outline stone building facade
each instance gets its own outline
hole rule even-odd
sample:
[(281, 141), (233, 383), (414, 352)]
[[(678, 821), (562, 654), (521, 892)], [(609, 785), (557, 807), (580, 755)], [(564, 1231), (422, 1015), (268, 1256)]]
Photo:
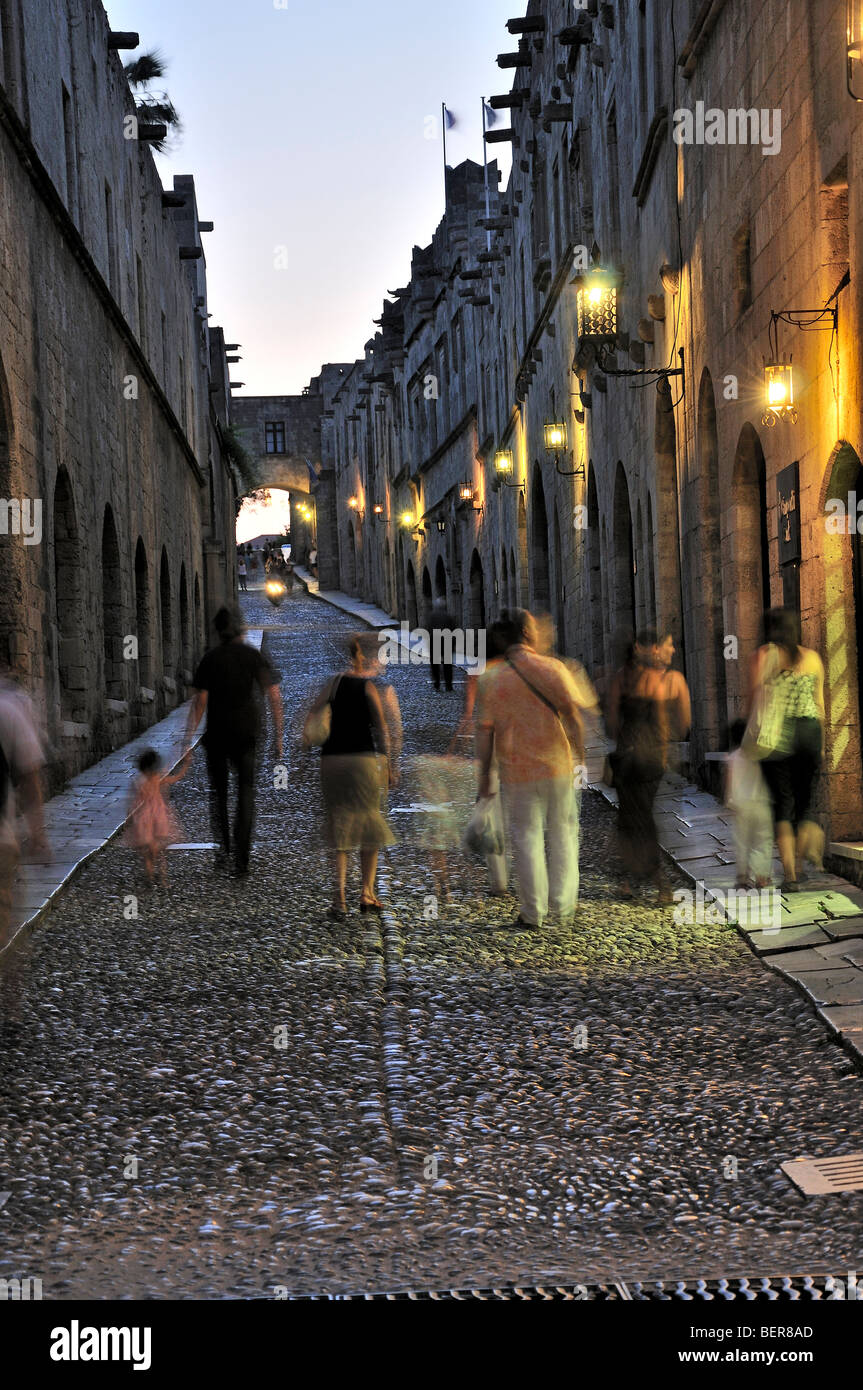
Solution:
[[(338, 584), (415, 623), (430, 596), (445, 595), (466, 626), (478, 625), (512, 602), (553, 613), (560, 649), (581, 659), (601, 685), (635, 629), (650, 624), (672, 634), (693, 695), (692, 767), (709, 781), (730, 721), (745, 710), (748, 671), (765, 605), (799, 604), (803, 636), (825, 659), (827, 728), (821, 811), (834, 841), (863, 837), (861, 718), (863, 655), (863, 538), (854, 525), (837, 528), (834, 513), (863, 499), (860, 345), (863, 128), (846, 88), (846, 7), (842, 0), (584, 0), (532, 0), (509, 24), (499, 61), (506, 80), (492, 100), (504, 121), (490, 128), (487, 149), (510, 142), (513, 170), (503, 189), (492, 166), (488, 220), (481, 166), (467, 163), (449, 173), (446, 214), (428, 247), (414, 249), (410, 283), (384, 303), (377, 330), (325, 412), (321, 446), (335, 479), (335, 526), (319, 530), (320, 556), (338, 560)], [(579, 277), (599, 264), (617, 283), (615, 339), (600, 352), (578, 328)], [(796, 421), (765, 407), (764, 358), (793, 356)], [(545, 423), (565, 425), (566, 448), (546, 450)], [(494, 454), (512, 450), (512, 473), (498, 476)]]
[[(193, 179), (184, 176), (164, 191), (151, 153), (136, 127), (134, 103), (104, 10), (97, 0), (64, 0), (48, 7), (35, 0), (3, 0), (0, 4), (0, 522), (0, 655), (18, 672), (41, 706), (50, 748), (49, 782), (53, 786), (145, 727), (182, 700), (215, 607), (234, 591), (235, 485), (224, 430), (229, 418), (230, 390), (222, 332), (209, 327), (205, 263)], [(40, 513), (40, 529), (28, 537), (17, 517)]]

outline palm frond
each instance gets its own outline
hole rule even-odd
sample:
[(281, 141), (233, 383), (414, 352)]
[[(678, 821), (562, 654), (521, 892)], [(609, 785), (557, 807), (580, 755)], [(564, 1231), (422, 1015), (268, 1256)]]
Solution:
[(154, 50), (129, 61), (123, 68), (130, 84), (135, 87), (139, 87), (151, 81), (164, 77), (167, 65), (159, 50)]

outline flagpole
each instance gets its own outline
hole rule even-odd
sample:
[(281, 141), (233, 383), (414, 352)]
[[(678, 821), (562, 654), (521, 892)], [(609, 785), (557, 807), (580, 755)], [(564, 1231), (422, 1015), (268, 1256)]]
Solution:
[(448, 250), (448, 231), (446, 219), (447, 209), (447, 195), (448, 191), (447, 182), (446, 132), (447, 123), (446, 118), (447, 111), (445, 102), (442, 102), (442, 131), (443, 153), (444, 195), (444, 243)]
[[(483, 142), (485, 201), (485, 213), (487, 222), (490, 217), (490, 204), (488, 163), (486, 133), (486, 100), (482, 96), (482, 120)], [(487, 227), (487, 252), (491, 252), (491, 229)]]

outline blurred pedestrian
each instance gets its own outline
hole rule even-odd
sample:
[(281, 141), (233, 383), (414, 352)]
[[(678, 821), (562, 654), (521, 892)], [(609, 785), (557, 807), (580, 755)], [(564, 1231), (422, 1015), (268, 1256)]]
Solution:
[(653, 811), (655, 799), (666, 764), (668, 730), (664, 675), (659, 662), (657, 633), (648, 628), (631, 645), (627, 660), (611, 681), (606, 718), (607, 729), (617, 744), (609, 759), (618, 796), (618, 825), (619, 847), (624, 870), (620, 891), (624, 898), (633, 897), (632, 878), (651, 880), (657, 885), (657, 906), (668, 906), (673, 900), (662, 866), (662, 857)]
[(191, 753), (187, 751), (177, 772), (172, 775), (163, 775), (162, 761), (156, 750), (149, 748), (144, 750), (137, 760), (138, 776), (133, 783), (129, 805), (129, 820), (125, 835), (125, 844), (139, 852), (148, 882), (152, 884), (158, 871), (163, 886), (167, 886), (167, 869), (165, 851), (169, 844), (182, 840), (182, 828), (175, 811), (165, 797), (165, 790), (182, 780), (188, 768)]
[(753, 657), (751, 669), (752, 704), (744, 747), (760, 760), (772, 803), (777, 845), (784, 872), (783, 891), (796, 891), (803, 866), (807, 862), (818, 872), (823, 872), (824, 832), (815, 817), (813, 799), (822, 758), (824, 709), (824, 668), (819, 653), (800, 644), (799, 617), (792, 609), (776, 608), (766, 612), (763, 623), (765, 641)]
[(573, 782), (574, 766), (584, 764), (583, 728), (572, 679), (562, 663), (536, 653), (537, 631), (532, 615), (519, 608), (504, 614), (505, 661), (493, 672), (477, 719), (481, 798), (491, 795), (492, 760), (497, 757), (507, 813), (521, 908), (512, 928), (522, 930), (539, 930), (551, 908), (565, 922), (572, 919), (578, 900), (578, 840)]
[(318, 575), (317, 570), (317, 560), (318, 556), (317, 547), (313, 546), (309, 551), (308, 560), (308, 568), (313, 578), (317, 579)]
[(262, 695), (266, 695), (273, 721), (276, 760), (283, 756), (283, 715), (278, 676), (265, 656), (245, 641), (245, 624), (237, 608), (222, 607), (213, 621), (220, 643), (205, 654), (194, 676), (195, 697), (191, 706), (187, 732), (187, 752), (204, 713), (207, 719), (204, 741), (210, 790), (213, 837), (218, 845), (216, 869), (226, 868), (231, 854), (232, 838), (228, 806), (229, 769), (233, 767), (237, 778), (237, 799), (233, 830), (234, 875), (241, 878), (248, 874), (254, 815), (255, 775), (262, 729)]
[(30, 700), (5, 671), (0, 682), (0, 947), (5, 945), (11, 934), (14, 881), (22, 855), (17, 829), (17, 810), (21, 810), (26, 818), (28, 837), (24, 850), (27, 858), (48, 861), (51, 857), (44, 830), (40, 772), (45, 760)]
[(746, 727), (745, 720), (736, 720), (730, 728), (730, 751), (725, 765), (724, 802), (732, 811), (736, 866), (736, 887), (747, 888), (753, 884), (759, 888), (770, 886), (773, 837), (773, 819), (767, 786), (758, 762), (747, 755), (741, 747)]
[(238, 563), (238, 571), (239, 587), (241, 592), (247, 592), (247, 567), (244, 554), (239, 556)]
[(458, 628), (457, 620), (447, 608), (445, 600), (439, 597), (434, 600), (426, 615), (426, 628), (429, 634), (431, 675), (435, 691), (440, 691), (442, 678), (446, 692), (453, 692), (453, 645), (455, 641), (454, 635)]
[[(455, 753), (462, 738), (472, 736), (472, 752), (476, 758), (480, 757), (479, 734), (485, 698), (493, 682), (494, 675), (504, 660), (509, 634), (509, 627), (498, 619), (486, 629), (485, 665), (483, 670), (466, 674), (465, 699), (463, 713), (450, 745), (450, 752)], [(498, 761), (493, 749), (489, 770), (490, 813), (493, 831), (501, 844), (505, 844), (505, 831)], [(506, 896), (508, 891), (508, 871), (506, 851), (500, 853), (486, 852), (484, 856), (489, 875), (491, 896)]]
[(668, 737), (668, 750), (667, 765), (677, 767), (682, 765), (685, 750), (683, 746), (688, 739), (692, 723), (690, 691), (683, 673), (673, 668), (672, 664), (676, 651), (672, 633), (658, 635), (657, 649), (657, 665), (663, 676), (663, 697), (665, 702)]
[(396, 842), (381, 808), (382, 791), (397, 784), (399, 772), (393, 761), (386, 716), (370, 665), (366, 664), (361, 636), (350, 639), (348, 667), (326, 683), (310, 711), (310, 720), (329, 709), (329, 733), (321, 748), (321, 784), (326, 816), (326, 837), (334, 856), (334, 899), (326, 915), (341, 922), (346, 916), (346, 886), (348, 855), (359, 850), (362, 882), (359, 906), (361, 913), (382, 910), (375, 888), (379, 850)]

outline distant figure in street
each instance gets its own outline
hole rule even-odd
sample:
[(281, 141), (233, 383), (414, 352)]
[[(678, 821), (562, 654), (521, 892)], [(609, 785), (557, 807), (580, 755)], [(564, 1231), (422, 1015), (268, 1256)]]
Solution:
[(317, 547), (313, 546), (310, 550), (308, 556), (308, 568), (313, 578), (318, 579), (318, 574), (317, 566), (318, 554)]
[(238, 575), (240, 591), (247, 592), (247, 568), (244, 555), (241, 555), (238, 560)]
[[(485, 697), (492, 686), (495, 673), (503, 663), (510, 634), (509, 627), (498, 619), (486, 629), (485, 670), (467, 674), (465, 684), (465, 697), (463, 713), (450, 745), (449, 753), (458, 753), (461, 739), (473, 734), (473, 752), (478, 759), (480, 755), (479, 734)], [(489, 772), (490, 810), (493, 828), (499, 836), (501, 843), (505, 842), (505, 827), (500, 792), (500, 777), (497, 759), (493, 752)], [(490, 884), (490, 896), (501, 897), (508, 895), (508, 870), (506, 853), (484, 853)]]
[(129, 822), (125, 835), (126, 845), (137, 850), (141, 857), (148, 882), (152, 884), (158, 870), (163, 886), (167, 886), (167, 870), (165, 852), (167, 845), (182, 840), (182, 828), (174, 809), (165, 798), (165, 789), (182, 780), (188, 768), (190, 755), (187, 750), (178, 772), (172, 775), (163, 775), (161, 757), (152, 747), (141, 753), (137, 763), (139, 775), (134, 781), (129, 804)]
[(0, 948), (10, 937), (14, 881), (21, 855), (16, 826), (16, 810), (19, 805), (26, 818), (29, 838), (26, 847), (27, 858), (45, 861), (50, 860), (50, 851), (45, 836), (43, 820), (43, 804), (40, 774), (44, 759), (30, 700), (4, 672), (0, 681)]
[(633, 896), (632, 877), (653, 881), (657, 887), (657, 906), (669, 906), (673, 899), (663, 871), (661, 853), (653, 811), (654, 803), (666, 765), (668, 731), (664, 676), (659, 662), (657, 633), (645, 629), (631, 646), (626, 662), (613, 678), (609, 692), (606, 722), (609, 734), (616, 740), (616, 748), (609, 758), (618, 795), (618, 826), (619, 848), (625, 871), (619, 890), (625, 899)]
[(561, 662), (536, 653), (537, 629), (531, 614), (518, 608), (504, 614), (505, 661), (492, 673), (487, 692), (483, 694), (478, 722), (479, 790), (481, 799), (492, 795), (492, 760), (497, 757), (507, 811), (521, 908), (512, 928), (538, 931), (551, 907), (565, 924), (573, 919), (578, 897), (578, 850), (573, 768), (584, 763), (583, 728), (572, 678)]
[(725, 765), (724, 801), (734, 814), (734, 839), (736, 863), (736, 888), (747, 888), (754, 884), (758, 888), (768, 887), (771, 882), (771, 867), (773, 836), (773, 820), (767, 786), (758, 762), (748, 756), (741, 747), (746, 727), (745, 720), (736, 720), (730, 730), (730, 751)]
[(281, 575), (286, 586), (287, 591), (289, 594), (293, 592), (294, 584), (294, 565), (291, 559), (285, 560), (283, 557)]
[(191, 707), (187, 733), (187, 751), (205, 711), (208, 719), (203, 740), (210, 784), (213, 837), (219, 846), (216, 869), (226, 868), (232, 850), (228, 808), (228, 768), (233, 767), (238, 778), (237, 801), (233, 832), (234, 871), (236, 878), (248, 875), (254, 815), (254, 786), (262, 723), (262, 694), (266, 695), (272, 713), (276, 760), (281, 759), (283, 746), (283, 713), (278, 676), (267, 659), (255, 648), (245, 642), (245, 624), (237, 609), (222, 607), (213, 622), (221, 644), (205, 654), (194, 676), (195, 697)]
[(366, 662), (363, 638), (355, 635), (349, 643), (350, 662), (348, 668), (325, 683), (309, 715), (319, 713), (330, 706), (330, 734), (321, 748), (321, 784), (326, 816), (326, 836), (335, 860), (334, 900), (326, 915), (337, 921), (345, 920), (348, 854), (359, 850), (362, 879), (360, 913), (381, 911), (382, 906), (374, 891), (379, 850), (396, 841), (381, 809), (383, 790), (398, 783), (398, 770), (393, 760), (390, 737), (382, 700), (373, 680), (374, 666)]
[(772, 728), (776, 731), (775, 747), (760, 761), (773, 806), (776, 840), (784, 872), (783, 891), (796, 891), (802, 865), (808, 861), (817, 872), (823, 871), (824, 832), (815, 818), (812, 802), (821, 764), (824, 715), (824, 667), (818, 652), (800, 645), (799, 617), (791, 609), (777, 608), (767, 611), (763, 621), (765, 641), (753, 658), (751, 670), (752, 699), (770, 700)]
[(671, 633), (659, 634), (656, 651), (657, 665), (663, 676), (663, 697), (665, 702), (668, 737), (668, 767), (679, 767), (681, 763), (682, 745), (688, 739), (692, 720), (690, 692), (684, 674), (671, 666), (676, 652)]
[[(458, 628), (458, 622), (448, 609), (443, 598), (437, 598), (427, 611), (426, 628), (429, 634), (431, 674), (435, 690), (440, 692), (442, 676), (446, 692), (452, 692), (453, 686), (452, 637), (443, 637), (444, 632), (452, 633)], [(435, 656), (443, 657), (448, 655), (451, 659), (447, 662), (440, 660), (435, 662)]]

